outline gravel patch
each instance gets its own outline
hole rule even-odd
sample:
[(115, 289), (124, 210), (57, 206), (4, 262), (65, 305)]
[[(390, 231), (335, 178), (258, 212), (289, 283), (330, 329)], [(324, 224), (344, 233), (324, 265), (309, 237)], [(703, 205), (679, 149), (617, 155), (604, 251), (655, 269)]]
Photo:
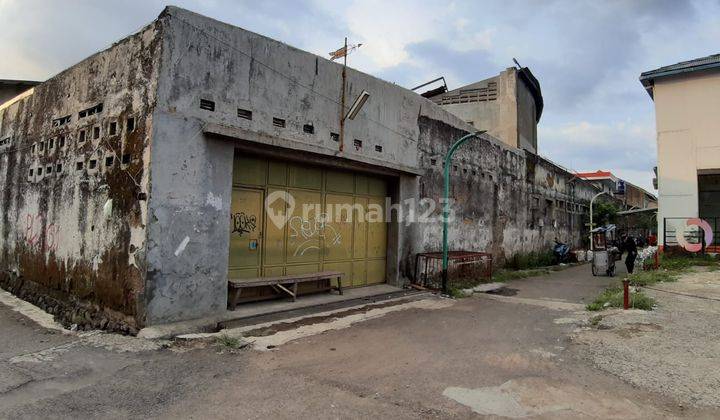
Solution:
[[(576, 329), (572, 336), (573, 341), (581, 346), (579, 350), (581, 357), (588, 359), (598, 367), (619, 377), (634, 385), (657, 392), (674, 399), (681, 405), (720, 407), (720, 311), (720, 301), (715, 301), (645, 289), (646, 293), (657, 300), (658, 306), (654, 311), (622, 310), (605, 311), (598, 313), (602, 318), (590, 323), (591, 316), (578, 317), (578, 323), (584, 326)], [(656, 288), (680, 293), (704, 296), (716, 296), (720, 290), (720, 273), (687, 273), (675, 283), (663, 283), (652, 286)]]

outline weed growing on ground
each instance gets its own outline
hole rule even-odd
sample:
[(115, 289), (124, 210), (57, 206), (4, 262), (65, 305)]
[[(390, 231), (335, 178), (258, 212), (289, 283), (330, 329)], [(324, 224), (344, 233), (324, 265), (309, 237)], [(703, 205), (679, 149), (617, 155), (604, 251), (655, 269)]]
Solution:
[[(617, 285), (609, 287), (597, 297), (596, 297), (594, 301), (586, 306), (587, 311), (600, 311), (609, 307), (615, 308), (619, 308), (623, 307), (623, 289)], [(630, 307), (636, 309), (651, 310), (656, 301), (640, 291), (630, 293)]]
[(505, 262), (505, 269), (523, 270), (549, 266), (554, 264), (554, 255), (552, 251), (545, 252), (516, 253)]
[(234, 350), (241, 348), (243, 344), (239, 338), (233, 337), (223, 334), (216, 338), (216, 344), (223, 347)]
[(720, 261), (717, 257), (707, 254), (692, 256), (669, 256), (662, 254), (660, 260), (660, 267), (669, 270), (684, 270), (696, 266), (702, 266), (717, 267)]
[(679, 274), (677, 271), (655, 270), (650, 270), (646, 271), (638, 271), (628, 276), (631, 284), (638, 286), (644, 286), (662, 282), (672, 282), (676, 281)]
[(603, 317), (602, 315), (596, 315), (589, 319), (589, 324), (592, 326), (598, 326)]
[(448, 295), (453, 298), (456, 299), (467, 297), (468, 297), (468, 295), (464, 293), (462, 288), (454, 287), (450, 287), (448, 290)]

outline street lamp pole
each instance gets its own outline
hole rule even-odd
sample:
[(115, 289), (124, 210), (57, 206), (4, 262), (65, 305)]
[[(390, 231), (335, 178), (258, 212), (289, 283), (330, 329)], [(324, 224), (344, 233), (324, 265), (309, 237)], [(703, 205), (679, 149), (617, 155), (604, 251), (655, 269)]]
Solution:
[(603, 191), (603, 192), (598, 193), (594, 196), (592, 198), (590, 202), (590, 220), (589, 224), (590, 228), (590, 250), (594, 252), (594, 246), (592, 238), (593, 222), (593, 204), (596, 198), (603, 194), (607, 193)]
[(449, 195), (450, 183), (449, 181), (451, 161), (453, 155), (457, 148), (471, 138), (477, 138), (487, 131), (479, 131), (477, 132), (466, 135), (457, 140), (450, 148), (445, 156), (444, 175), (443, 229), (443, 244), (442, 267), (442, 290), (444, 294), (448, 294), (448, 228), (449, 206)]

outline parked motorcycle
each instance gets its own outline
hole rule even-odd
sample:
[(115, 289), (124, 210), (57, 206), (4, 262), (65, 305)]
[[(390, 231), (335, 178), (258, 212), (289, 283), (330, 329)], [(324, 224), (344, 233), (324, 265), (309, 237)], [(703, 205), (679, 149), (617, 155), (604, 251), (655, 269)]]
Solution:
[(568, 263), (570, 259), (570, 248), (566, 243), (561, 242), (557, 239), (554, 239), (555, 244), (553, 248), (553, 252), (555, 261), (555, 264)]

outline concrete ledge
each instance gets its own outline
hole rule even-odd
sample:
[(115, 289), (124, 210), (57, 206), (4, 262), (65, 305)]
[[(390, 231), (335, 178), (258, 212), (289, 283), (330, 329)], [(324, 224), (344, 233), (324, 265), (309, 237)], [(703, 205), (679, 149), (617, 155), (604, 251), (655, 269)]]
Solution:
[(303, 296), (294, 302), (283, 299), (253, 303), (239, 305), (235, 311), (227, 311), (216, 316), (146, 327), (138, 332), (138, 337), (148, 339), (166, 339), (185, 334), (209, 332), (214, 332), (218, 329), (220, 324), (238, 323), (242, 320), (250, 320), (273, 315), (281, 317), (285, 314), (293, 317), (297, 311), (309, 311), (313, 309), (325, 309), (329, 306), (357, 303), (358, 300), (367, 299), (388, 299), (404, 294), (419, 294), (419, 292), (408, 291), (385, 284), (349, 289), (345, 289), (343, 296), (335, 293), (325, 293)]

